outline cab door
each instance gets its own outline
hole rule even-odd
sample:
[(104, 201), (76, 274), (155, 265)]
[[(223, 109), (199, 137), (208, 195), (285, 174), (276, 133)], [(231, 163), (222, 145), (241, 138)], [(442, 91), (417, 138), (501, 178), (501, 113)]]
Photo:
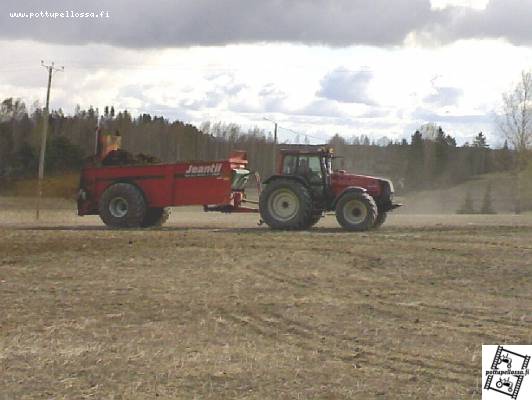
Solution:
[(297, 163), (296, 175), (302, 176), (308, 184), (314, 197), (319, 198), (323, 197), (325, 186), (325, 178), (321, 158), (319, 155), (299, 155)]

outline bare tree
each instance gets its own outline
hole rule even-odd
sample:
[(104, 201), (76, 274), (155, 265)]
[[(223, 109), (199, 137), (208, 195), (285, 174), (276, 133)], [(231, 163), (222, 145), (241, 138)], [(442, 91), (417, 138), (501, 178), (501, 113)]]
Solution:
[(522, 71), (520, 80), (516, 85), (514, 89), (503, 95), (503, 108), (502, 117), (499, 121), (499, 128), (517, 153), (517, 163), (514, 172), (515, 211), (517, 215), (521, 212), (523, 201), (523, 185), (521, 181), (523, 180), (523, 172), (527, 166), (529, 155), (529, 151), (532, 146), (532, 71)]
[(418, 130), (421, 134), (423, 139), (434, 141), (436, 140), (438, 133), (441, 128), (441, 127), (437, 125), (434, 123), (427, 123), (418, 128)]
[(515, 149), (519, 153), (525, 153), (532, 145), (532, 72), (524, 70), (521, 74), (521, 78), (513, 90), (503, 94), (503, 105), (502, 116), (498, 124), (500, 129), (509, 142)]

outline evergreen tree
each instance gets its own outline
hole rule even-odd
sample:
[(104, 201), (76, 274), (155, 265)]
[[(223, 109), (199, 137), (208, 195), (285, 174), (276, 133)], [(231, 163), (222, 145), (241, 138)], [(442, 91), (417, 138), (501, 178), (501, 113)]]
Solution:
[(492, 186), (490, 181), (486, 187), (485, 193), (483, 199), (480, 212), (482, 214), (495, 214), (495, 212), (492, 205)]
[(411, 142), (408, 154), (406, 177), (406, 186), (410, 189), (418, 189), (424, 186), (425, 180), (424, 162), (425, 158), (424, 155), (424, 142), (421, 132), (417, 131), (412, 135)]
[(480, 132), (474, 139), (472, 145), (472, 147), (481, 148), (485, 148), (483, 149), (489, 148), (486, 138), (482, 132)]
[(447, 135), (445, 139), (448, 145), (448, 146), (455, 147), (457, 146), (456, 139), (453, 137), (449, 135)]
[(475, 211), (473, 202), (470, 191), (468, 189), (465, 196), (464, 201), (461, 207), (457, 212), (459, 214), (475, 214)]
[(497, 157), (498, 165), (498, 169), (502, 171), (509, 171), (513, 168), (513, 164), (512, 153), (508, 146), (508, 143), (506, 139), (503, 146), (498, 152), (498, 159)]
[(447, 169), (448, 159), (448, 148), (449, 146), (447, 136), (441, 127), (438, 127), (438, 132), (437, 130), (436, 136), (432, 145), (434, 149), (434, 158), (432, 166), (432, 179), (435, 180), (442, 176)]

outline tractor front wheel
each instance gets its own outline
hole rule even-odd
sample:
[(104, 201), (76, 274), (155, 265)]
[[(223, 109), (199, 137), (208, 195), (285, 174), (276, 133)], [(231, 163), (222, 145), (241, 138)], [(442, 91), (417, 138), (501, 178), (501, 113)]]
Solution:
[(387, 212), (379, 212), (373, 226), (374, 229), (376, 229), (382, 226), (386, 220), (387, 218)]
[(99, 213), (101, 218), (106, 225), (116, 228), (126, 228), (141, 227), (146, 214), (146, 203), (140, 190), (132, 184), (124, 183), (116, 183), (109, 187), (102, 195), (99, 202)]
[(336, 218), (340, 225), (345, 229), (351, 231), (365, 231), (371, 229), (374, 225), (378, 214), (378, 210), (375, 202), (371, 196), (366, 193), (358, 192), (354, 192), (352, 193), (346, 193), (341, 197), (336, 206)]
[(300, 230), (309, 228), (313, 221), (313, 205), (311, 196), (307, 187), (298, 181), (286, 179), (278, 179), (268, 184), (262, 192), (260, 196), (259, 203), (260, 212), (262, 220), (269, 226), (274, 229), (291, 230)]

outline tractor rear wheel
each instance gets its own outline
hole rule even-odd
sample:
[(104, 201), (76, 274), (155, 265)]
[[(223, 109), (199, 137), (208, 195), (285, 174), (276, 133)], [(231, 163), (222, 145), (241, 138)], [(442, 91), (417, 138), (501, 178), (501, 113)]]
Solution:
[(312, 198), (307, 187), (298, 181), (287, 179), (277, 179), (267, 185), (260, 195), (259, 203), (259, 207), (262, 220), (269, 226), (274, 229), (291, 230), (300, 230), (307, 229), (312, 225), (313, 217), (313, 205)]
[(373, 228), (377, 229), (383, 225), (387, 218), (387, 212), (379, 212), (373, 226)]
[(146, 203), (140, 190), (133, 185), (126, 183), (116, 183), (109, 187), (102, 195), (99, 201), (99, 213), (102, 220), (106, 225), (117, 228), (124, 228), (141, 227), (146, 214)]
[(170, 208), (148, 208), (141, 226), (144, 227), (159, 227), (163, 225), (168, 219), (170, 215)]
[(355, 192), (351, 193), (348, 193), (342, 196), (336, 206), (336, 218), (340, 225), (345, 229), (351, 231), (365, 231), (372, 228), (377, 218), (378, 212), (377, 206), (374, 200), (369, 194), (360, 192)]

